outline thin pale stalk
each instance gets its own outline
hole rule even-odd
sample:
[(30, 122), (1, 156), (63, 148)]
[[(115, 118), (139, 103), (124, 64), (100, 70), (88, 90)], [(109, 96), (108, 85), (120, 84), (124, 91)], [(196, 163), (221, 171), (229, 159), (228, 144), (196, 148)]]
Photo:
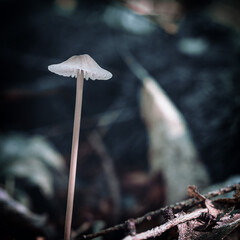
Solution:
[(76, 94), (75, 110), (74, 121), (73, 131), (72, 148), (71, 156), (70, 169), (69, 179), (68, 190), (67, 205), (66, 214), (65, 225), (64, 240), (70, 240), (71, 236), (71, 228), (72, 218), (73, 206), (74, 198), (75, 182), (76, 176), (77, 160), (78, 150), (79, 138), (80, 128), (81, 118), (82, 100), (83, 84), (84, 80), (83, 71), (77, 74)]

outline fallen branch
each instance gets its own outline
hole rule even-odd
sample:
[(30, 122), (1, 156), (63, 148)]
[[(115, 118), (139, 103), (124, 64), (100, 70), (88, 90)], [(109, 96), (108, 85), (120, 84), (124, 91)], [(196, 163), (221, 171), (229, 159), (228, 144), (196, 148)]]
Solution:
[[(202, 201), (194, 199), (187, 199), (187, 200), (168, 206), (159, 209), (155, 211), (152, 211), (148, 213), (141, 217), (135, 219), (131, 219), (136, 225), (140, 224), (145, 221), (151, 221), (152, 218), (158, 216), (163, 213), (168, 209), (171, 208), (175, 213), (180, 211), (184, 209), (185, 210), (189, 209), (198, 204), (204, 201)], [(115, 232), (115, 231), (126, 230), (128, 229), (128, 224), (129, 220), (125, 221), (125, 222), (103, 230), (96, 233), (86, 235), (78, 236), (74, 239), (92, 239), (101, 236), (109, 234)], [(218, 196), (234, 191), (240, 187), (240, 184), (233, 184), (235, 185), (228, 186), (208, 193), (204, 195), (202, 195), (206, 198), (210, 199), (214, 197)]]
[(125, 240), (142, 240), (147, 239), (152, 237), (156, 238), (155, 237), (159, 236), (163, 233), (171, 228), (187, 221), (193, 220), (199, 217), (201, 214), (209, 212), (208, 211), (207, 207), (203, 209), (195, 210), (195, 211), (185, 215), (183, 215), (173, 219), (174, 220), (170, 220), (164, 224), (161, 225), (145, 232), (140, 233), (134, 236), (128, 236), (123, 239)]

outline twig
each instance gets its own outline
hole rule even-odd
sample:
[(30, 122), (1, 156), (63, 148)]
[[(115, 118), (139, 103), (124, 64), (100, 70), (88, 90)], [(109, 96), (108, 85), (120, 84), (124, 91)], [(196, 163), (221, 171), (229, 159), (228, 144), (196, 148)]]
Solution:
[[(158, 216), (163, 213), (166, 209), (171, 208), (177, 212), (181, 211), (183, 209), (189, 209), (194, 206), (202, 202), (198, 200), (194, 199), (188, 199), (184, 201), (182, 201), (173, 205), (167, 206), (163, 208), (161, 208), (155, 211), (150, 212), (141, 217), (134, 219), (135, 224), (137, 225), (145, 221), (150, 221), (153, 217)], [(127, 228), (127, 223), (128, 221), (125, 222), (103, 230), (96, 233), (85, 235), (75, 238), (78, 239), (92, 239), (97, 237), (100, 236), (106, 235), (113, 232), (123, 230)], [(208, 194), (202, 195), (205, 197), (209, 199), (213, 198), (214, 197), (219, 196), (224, 194), (235, 190), (240, 187), (240, 183), (222, 188), (221, 189), (210, 192)]]
[(114, 206), (113, 215), (116, 216), (119, 214), (120, 210), (120, 200), (121, 200), (119, 183), (116, 175), (113, 163), (113, 159), (110, 156), (105, 147), (102, 139), (100, 135), (97, 131), (98, 130), (94, 130), (87, 136), (88, 140), (92, 147), (99, 156), (101, 160), (101, 163), (106, 179), (109, 189), (112, 201), (113, 201)]
[(134, 219), (130, 219), (128, 220), (127, 221), (127, 225), (128, 231), (130, 236), (135, 236), (136, 234), (136, 227)]
[(164, 224), (161, 225), (145, 232), (140, 233), (134, 236), (128, 236), (123, 239), (125, 240), (141, 240), (159, 236), (166, 231), (173, 227), (177, 225), (185, 222), (191, 220), (198, 218), (202, 213), (207, 213), (209, 209), (205, 208), (203, 209), (199, 209), (192, 212), (188, 214), (180, 216), (171, 220), (170, 220)]
[(100, 231), (96, 233), (85, 235), (83, 235), (75, 239), (91, 239), (101, 236), (117, 231), (119, 231), (125, 229), (127, 225), (127, 220), (126, 222), (118, 225), (116, 225), (107, 229)]
[(221, 189), (210, 192), (204, 195), (202, 195), (206, 198), (212, 198), (218, 196), (223, 195), (229, 192), (237, 190), (240, 186), (240, 183), (238, 183), (233, 185), (232, 185), (222, 188)]

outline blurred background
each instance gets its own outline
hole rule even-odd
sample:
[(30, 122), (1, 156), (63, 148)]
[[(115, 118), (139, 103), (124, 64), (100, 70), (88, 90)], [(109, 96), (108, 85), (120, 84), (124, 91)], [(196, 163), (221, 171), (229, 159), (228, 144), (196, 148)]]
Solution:
[[(0, 142), (0, 207), (1, 239), (36, 239), (39, 235), (46, 239), (62, 239), (65, 214), (68, 174), (71, 149), (76, 80), (59, 76), (47, 71), (48, 65), (62, 62), (73, 55), (88, 54), (101, 66), (114, 74), (110, 81), (85, 81), (84, 85), (82, 117), (73, 221), (73, 238), (78, 239), (81, 234), (91, 233), (172, 203), (185, 199), (187, 195), (187, 185), (195, 184), (204, 192), (213, 184), (232, 183), (239, 181), (240, 140), (240, 65), (239, 42), (240, 20), (240, 3), (236, 0), (192, 1), (188, 0), (36, 0), (1, 0), (1, 27), (0, 52), (1, 80), (0, 105), (1, 109)], [(121, 233), (114, 238), (121, 239)]]

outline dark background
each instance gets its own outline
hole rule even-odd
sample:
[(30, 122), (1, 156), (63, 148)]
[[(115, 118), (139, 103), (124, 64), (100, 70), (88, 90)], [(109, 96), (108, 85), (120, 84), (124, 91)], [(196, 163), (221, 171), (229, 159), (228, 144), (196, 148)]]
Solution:
[[(222, 181), (235, 174), (240, 174), (239, 162), (240, 152), (239, 143), (240, 133), (239, 90), (240, 62), (239, 47), (239, 3), (235, 1), (178, 1), (182, 7), (178, 17), (167, 20), (178, 27), (176, 32), (171, 31), (170, 25), (151, 23), (132, 13), (117, 1), (59, 1), (41, 0), (7, 1), (1, 0), (0, 5), (1, 16), (0, 25), (1, 32), (0, 45), (1, 87), (1, 123), (0, 130), (2, 135), (19, 132), (30, 135), (43, 135), (64, 157), (67, 167), (70, 155), (75, 94), (75, 83), (74, 79), (57, 76), (47, 70), (48, 65), (61, 62), (71, 56), (86, 53), (93, 57), (101, 66), (113, 73), (113, 78), (103, 83), (99, 81), (85, 81), (83, 104), (80, 147), (79, 154), (82, 160), (78, 167), (79, 172), (77, 184), (81, 185), (95, 184), (99, 176), (99, 161), (86, 139), (90, 131), (97, 130), (101, 135), (105, 146), (114, 163), (117, 174), (121, 179), (127, 171), (147, 171), (148, 167), (147, 153), (148, 147), (148, 134), (140, 115), (139, 100), (140, 83), (129, 69), (124, 61), (124, 53), (129, 52), (151, 73), (173, 101), (185, 118), (196, 148), (210, 175), (211, 183)], [(99, 204), (94, 202), (90, 204), (91, 214), (111, 219), (108, 210), (105, 214), (95, 206)], [(193, 42), (197, 48), (183, 48), (186, 41), (189, 45)], [(79, 214), (84, 219), (90, 214), (84, 212), (82, 207)], [(106, 121), (102, 125), (98, 122), (108, 115), (110, 120)], [(85, 201), (80, 193), (78, 198), (87, 206), (88, 197)], [(117, 117), (111, 116), (113, 112), (117, 113)], [(82, 219), (74, 223), (78, 226)], [(127, 216), (120, 216), (116, 221)], [(126, 16), (133, 16), (128, 20)], [(99, 188), (94, 185), (93, 189)]]

